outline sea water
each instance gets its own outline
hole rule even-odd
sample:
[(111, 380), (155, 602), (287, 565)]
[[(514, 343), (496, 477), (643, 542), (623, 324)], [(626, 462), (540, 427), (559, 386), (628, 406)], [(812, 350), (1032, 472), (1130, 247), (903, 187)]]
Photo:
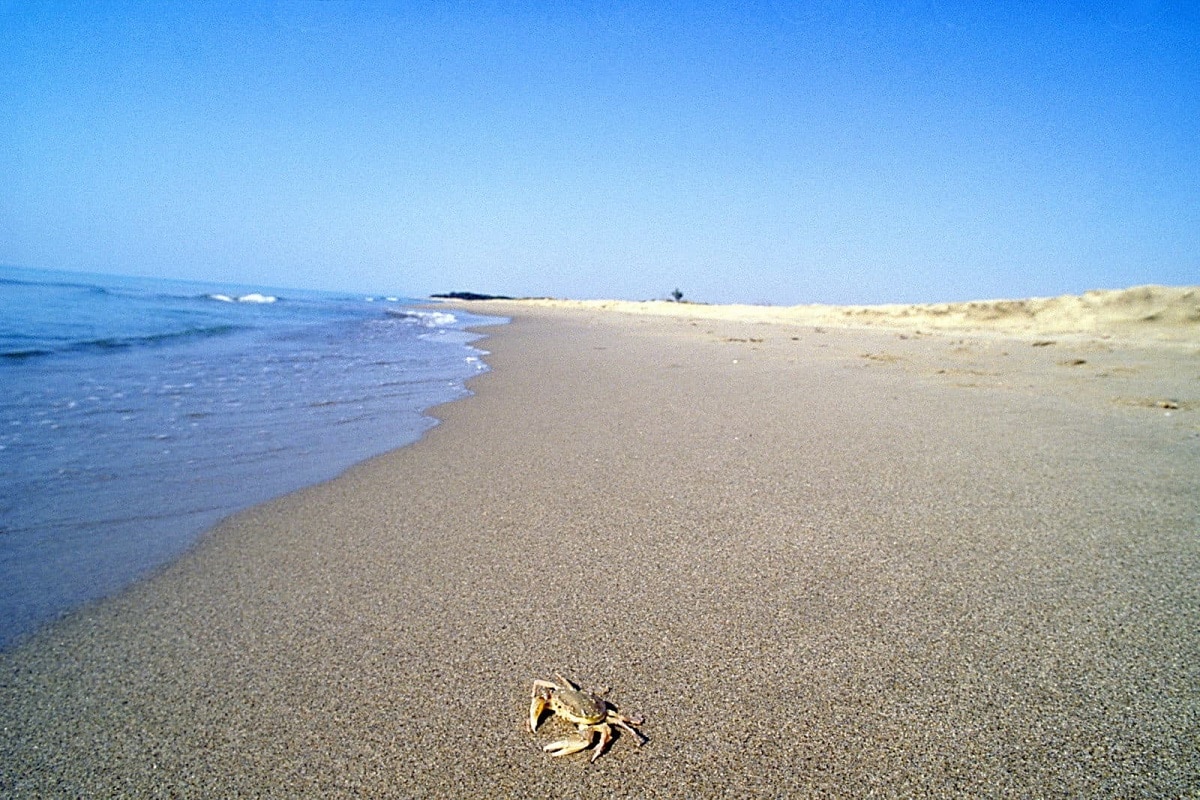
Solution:
[(465, 380), (486, 369), (466, 327), (500, 323), (504, 320), (428, 308), (411, 299), (101, 276), (0, 267), (0, 649), (74, 607), (117, 591), (184, 552), (204, 530), (232, 512), (334, 476), (358, 461), (416, 440), (436, 422), (423, 412), (432, 406), (466, 396)]

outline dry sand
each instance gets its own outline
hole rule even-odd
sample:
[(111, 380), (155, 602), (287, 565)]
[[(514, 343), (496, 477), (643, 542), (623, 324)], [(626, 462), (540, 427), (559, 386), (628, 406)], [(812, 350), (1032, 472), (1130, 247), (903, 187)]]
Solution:
[[(1200, 793), (1200, 359), (1184, 322), (1173, 341), (1000, 334), (838, 329), (713, 317), (704, 307), (678, 306), (669, 317), (522, 303), (470, 305), (515, 315), (485, 343), (495, 370), (474, 382), (477, 396), (437, 409), (444, 423), (416, 444), (366, 463), (333, 480), (234, 517), (157, 577), (65, 619), (0, 658), (0, 796), (380, 797), (861, 797), (874, 796), (1189, 797)], [(552, 760), (538, 748), (567, 730), (554, 721), (533, 736), (523, 728), (531, 680), (560, 671), (609, 691), (622, 710), (644, 714), (645, 747), (621, 736), (594, 765), (581, 755)]]
[(581, 301), (549, 299), (522, 300), (522, 306), (601, 310), (700, 319), (854, 328), (876, 328), (970, 333), (975, 336), (1016, 335), (1065, 335), (1080, 334), (1143, 344), (1200, 346), (1200, 286), (1170, 286), (1148, 285), (1119, 290), (1096, 290), (1073, 296), (928, 304), (853, 306), (807, 305), (796, 306), (710, 305), (656, 301), (639, 302), (606, 300)]

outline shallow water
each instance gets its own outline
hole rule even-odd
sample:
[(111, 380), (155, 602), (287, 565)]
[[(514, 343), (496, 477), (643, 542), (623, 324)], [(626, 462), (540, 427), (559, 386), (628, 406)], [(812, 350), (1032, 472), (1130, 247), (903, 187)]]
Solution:
[(416, 440), (435, 422), (423, 410), (468, 394), (463, 381), (486, 369), (466, 327), (504, 320), (418, 308), (416, 300), (0, 268), (0, 588), (0, 648), (75, 606), (114, 592), (185, 551), (202, 531), (234, 511), (333, 476), (358, 461)]

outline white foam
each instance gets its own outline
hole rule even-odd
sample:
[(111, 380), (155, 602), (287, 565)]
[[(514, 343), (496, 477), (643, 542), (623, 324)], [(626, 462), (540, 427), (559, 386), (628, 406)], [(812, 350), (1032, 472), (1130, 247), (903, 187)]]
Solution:
[(208, 294), (209, 299), (215, 300), (223, 302), (235, 302), (234, 298), (230, 296), (223, 294)]
[(258, 303), (262, 304), (273, 303), (277, 301), (276, 297), (259, 293), (250, 293), (237, 297), (238, 302), (249, 303)]
[(396, 310), (386, 309), (389, 316), (410, 320), (426, 327), (440, 327), (453, 325), (457, 321), (457, 317), (453, 314), (445, 312), (412, 310)]

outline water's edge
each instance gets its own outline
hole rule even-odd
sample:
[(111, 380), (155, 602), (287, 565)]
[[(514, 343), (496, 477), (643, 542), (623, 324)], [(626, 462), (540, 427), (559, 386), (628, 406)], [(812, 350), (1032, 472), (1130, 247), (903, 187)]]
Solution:
[[(454, 310), (471, 318), (459, 331), (469, 335), (469, 339), (459, 343), (463, 349), (477, 357), (484, 368), (474, 374), (453, 381), (461, 388), (455, 396), (404, 412), (414, 412), (422, 418), (424, 425), (410, 436), (369, 454), (344, 463), (332, 462), (332, 467), (322, 474), (306, 476), (304, 482), (277, 493), (259, 497), (232, 509), (224, 509), (216, 515), (181, 513), (165, 521), (174, 529), (171, 535), (174, 540), (184, 544), (175, 547), (167, 556), (126, 576), (120, 583), (33, 620), (32, 624), (15, 625), (15, 629), (0, 631), (0, 652), (21, 648), (52, 628), (91, 607), (108, 602), (144, 584), (171, 567), (197, 549), (211, 535), (231, 519), (294, 493), (337, 480), (356, 467), (419, 442), (429, 432), (442, 423), (432, 410), (475, 395), (469, 385), (492, 370), (486, 359), (489, 352), (475, 345), (491, 336), (486, 330), (508, 324), (510, 318), (482, 315), (458, 308)], [(446, 306), (419, 304), (412, 308), (443, 311)]]

